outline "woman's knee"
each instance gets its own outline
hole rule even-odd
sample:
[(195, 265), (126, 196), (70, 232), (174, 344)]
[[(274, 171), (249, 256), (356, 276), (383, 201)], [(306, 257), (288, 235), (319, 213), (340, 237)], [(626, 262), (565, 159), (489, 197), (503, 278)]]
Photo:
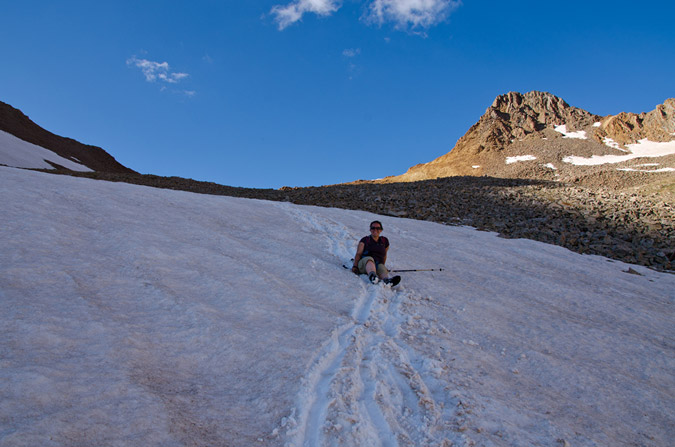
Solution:
[(366, 274), (367, 272), (366, 266), (368, 262), (372, 263), (373, 268), (375, 267), (375, 263), (373, 258), (369, 256), (367, 256), (360, 259), (358, 265), (359, 272), (362, 274)]

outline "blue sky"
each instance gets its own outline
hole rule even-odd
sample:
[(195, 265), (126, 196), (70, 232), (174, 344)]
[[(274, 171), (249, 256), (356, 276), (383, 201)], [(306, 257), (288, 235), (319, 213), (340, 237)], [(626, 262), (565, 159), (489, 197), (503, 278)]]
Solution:
[(498, 95), (511, 91), (547, 90), (574, 105), (600, 115), (648, 111), (675, 94), (675, 34), (672, 23), (675, 7), (672, 2), (585, 1), (549, 2), (540, 1), (358, 0), (236, 0), (175, 2), (159, 1), (0, 1), (0, 99), (20, 109), (41, 126), (58, 134), (103, 147), (123, 164), (142, 173), (178, 176), (236, 186), (267, 187), (323, 185), (400, 174), (413, 164), (427, 162), (448, 152)]

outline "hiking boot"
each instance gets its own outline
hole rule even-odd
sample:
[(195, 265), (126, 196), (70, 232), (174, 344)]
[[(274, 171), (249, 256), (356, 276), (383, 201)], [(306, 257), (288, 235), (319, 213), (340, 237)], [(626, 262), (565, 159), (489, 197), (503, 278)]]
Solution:
[(397, 275), (391, 278), (387, 278), (382, 280), (385, 284), (389, 285), (392, 287), (396, 286), (401, 281), (401, 277)]
[(379, 279), (375, 273), (370, 273), (369, 278), (370, 282), (373, 284), (377, 284), (379, 281)]

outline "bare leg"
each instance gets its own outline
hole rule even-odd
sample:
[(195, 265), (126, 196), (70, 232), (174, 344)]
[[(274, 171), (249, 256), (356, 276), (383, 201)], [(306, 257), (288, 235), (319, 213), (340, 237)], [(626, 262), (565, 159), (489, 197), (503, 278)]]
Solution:
[(379, 279), (383, 280), (388, 278), (388, 272), (386, 268), (382, 269), (378, 269), (380, 270), (378, 273), (377, 269), (378, 271), (377, 267), (375, 271)]
[(368, 275), (369, 275), (372, 273), (376, 273), (376, 269), (375, 265), (373, 261), (368, 261), (366, 264), (365, 268)]

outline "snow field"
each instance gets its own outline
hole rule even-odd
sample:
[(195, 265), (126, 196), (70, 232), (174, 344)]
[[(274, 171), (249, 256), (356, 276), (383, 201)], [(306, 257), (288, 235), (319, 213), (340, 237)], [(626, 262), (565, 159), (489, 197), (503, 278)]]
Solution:
[[(408, 298), (410, 294), (400, 286), (395, 291), (383, 285), (373, 286), (365, 279), (360, 282), (351, 321), (334, 330), (309, 367), (297, 399), (297, 405), (288, 417), (282, 420), (282, 428), (287, 429), (288, 446), (351, 445), (415, 446), (430, 445), (454, 445), (450, 438), (461, 438), (449, 430), (445, 433), (450, 439), (438, 435), (443, 432), (442, 420), (433, 399), (422, 377), (409, 358), (410, 349), (399, 337), (400, 327), (406, 317), (399, 312), (400, 300)], [(285, 208), (307, 228), (318, 230), (325, 234), (327, 248), (339, 259), (348, 259), (355, 252), (354, 241), (361, 239), (341, 225), (290, 205), (279, 205)]]
[[(506, 240), (488, 232), (351, 211), (194, 194), (59, 176), (0, 167), (3, 206), (0, 215), (0, 410), (0, 446), (73, 445), (265, 445), (273, 446), (336, 445), (572, 445), (576, 446), (635, 445), (668, 446), (675, 435), (674, 276), (631, 265), (641, 276), (627, 274), (628, 265), (528, 240)], [(407, 273), (398, 289), (371, 285), (342, 267), (374, 218), (382, 221), (391, 245), (389, 268), (446, 268), (445, 272)]]
[[(306, 246), (280, 248), (286, 235), (273, 231), (274, 225), (289, 230), (268, 205), (251, 214), (236, 204), (214, 213), (217, 202), (196, 198), (192, 209), (186, 196), (163, 197), (163, 191), (141, 188), (97, 189), (98, 184), (76, 183), (66, 190), (48, 181), (54, 179), (3, 169), (3, 182), (11, 175), (26, 176), (26, 182), (43, 180), (47, 183), (25, 188), (19, 184), (2, 188), (6, 201), (0, 233), (4, 248), (1, 262), (3, 302), (18, 312), (2, 320), (3, 333), (7, 333), (2, 358), (18, 368), (3, 368), (2, 375), (17, 383), (7, 390), (15, 398), (2, 400), (2, 414), (16, 418), (1, 435), (3, 445), (37, 445), (29, 440), (32, 433), (49, 433), (62, 444), (83, 443), (104, 445), (107, 438), (132, 445), (137, 438), (147, 445), (183, 445), (191, 438), (210, 444), (229, 438), (232, 427), (243, 427), (237, 435), (240, 442), (256, 441), (259, 433), (272, 431), (275, 411), (280, 419), (295, 394), (279, 384), (296, 382), (302, 374), (303, 354), (309, 355), (339, 312), (349, 312), (349, 302), (335, 303), (333, 297), (313, 298), (322, 287), (341, 288), (328, 278), (321, 285), (311, 280), (304, 261), (314, 258)], [(35, 389), (38, 382), (40, 400), (48, 399), (54, 410), (38, 402), (28, 402), (20, 389)], [(117, 409), (120, 415), (109, 417), (101, 407), (104, 403)], [(96, 428), (96, 417), (109, 422)], [(119, 426), (128, 427), (129, 437), (120, 432)], [(276, 273), (264, 271), (272, 263)], [(288, 339), (289, 333), (299, 337), (298, 341)], [(137, 414), (124, 409), (128, 403)]]
[[(404, 317), (395, 310), (399, 305), (398, 301), (405, 298), (406, 292), (394, 292), (381, 286), (367, 293), (367, 299), (356, 312), (365, 316), (365, 308), (371, 308), (367, 318), (339, 328), (320, 352), (299, 395), (298, 404), (300, 408), (298, 421), (293, 420), (287, 432), (290, 446), (341, 445), (425, 446), (440, 445), (455, 445), (463, 437), (452, 430), (451, 418), (442, 418), (445, 397), (438, 405), (423, 377), (431, 378), (427, 365), (420, 361), (417, 367), (410, 357), (411, 348), (398, 336)], [(364, 283), (364, 288), (374, 288)]]

